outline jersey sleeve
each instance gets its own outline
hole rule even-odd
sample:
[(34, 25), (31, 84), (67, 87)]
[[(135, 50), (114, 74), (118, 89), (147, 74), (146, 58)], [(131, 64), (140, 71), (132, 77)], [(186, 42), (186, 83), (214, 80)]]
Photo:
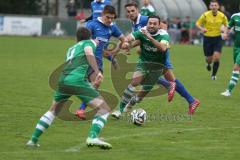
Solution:
[(227, 26), (229, 29), (233, 27), (234, 27), (234, 20), (233, 15), (229, 21), (228, 25)]
[(131, 35), (134, 39), (134, 40), (138, 40), (141, 39), (142, 35), (142, 33), (139, 29), (138, 31), (132, 32)]
[(93, 51), (96, 49), (96, 43), (92, 40), (90, 40), (88, 41), (83, 44), (83, 48), (85, 49), (87, 47), (91, 47)]
[(226, 26), (228, 25), (228, 20), (226, 16), (224, 14), (223, 21), (223, 25)]
[(200, 26), (204, 24), (206, 16), (204, 15), (206, 14), (202, 14), (198, 20), (196, 22), (197, 25)]
[(119, 38), (122, 34), (121, 30), (114, 24), (112, 28), (112, 36), (113, 36), (117, 38)]
[(166, 35), (163, 35), (161, 41), (160, 39), (160, 43), (166, 44), (168, 47), (169, 45), (170, 38), (168, 34), (164, 34)]

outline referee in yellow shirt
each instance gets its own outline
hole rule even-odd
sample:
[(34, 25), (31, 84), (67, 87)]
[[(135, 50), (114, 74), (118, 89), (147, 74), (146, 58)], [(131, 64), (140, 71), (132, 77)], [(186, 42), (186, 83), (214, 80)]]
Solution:
[(199, 19), (197, 20), (196, 25), (201, 31), (204, 35), (203, 46), (204, 54), (206, 58), (207, 66), (207, 70), (211, 72), (211, 65), (213, 61), (213, 67), (211, 78), (212, 80), (216, 80), (216, 76), (219, 66), (222, 47), (222, 46), (221, 28), (223, 24), (225, 28), (226, 27), (228, 22), (227, 18), (222, 12), (218, 11), (219, 7), (219, 4), (217, 0), (211, 0), (210, 3), (210, 7), (209, 5), (210, 10), (203, 13)]

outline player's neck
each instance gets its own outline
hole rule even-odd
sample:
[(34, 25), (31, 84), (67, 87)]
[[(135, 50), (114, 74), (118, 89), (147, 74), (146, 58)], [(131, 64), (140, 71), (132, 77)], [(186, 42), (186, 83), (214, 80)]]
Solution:
[(140, 14), (138, 12), (138, 16), (133, 20), (132, 20), (134, 24), (135, 22), (135, 25), (138, 21)]
[(218, 11), (214, 12), (216, 11), (212, 11), (213, 16), (217, 16)]

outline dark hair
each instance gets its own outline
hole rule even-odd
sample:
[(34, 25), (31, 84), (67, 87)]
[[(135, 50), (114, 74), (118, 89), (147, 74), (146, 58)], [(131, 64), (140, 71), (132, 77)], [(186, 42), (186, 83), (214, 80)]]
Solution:
[(159, 20), (159, 25), (161, 21), (161, 20), (159, 16), (153, 15), (152, 15), (148, 17), (148, 22), (150, 18), (155, 18)]
[(115, 19), (117, 16), (116, 11), (114, 7), (110, 5), (106, 5), (103, 10), (102, 13), (105, 14), (111, 14), (115, 15)]
[(213, 3), (218, 3), (219, 5), (219, 1), (217, 0), (211, 0), (210, 3), (210, 4)]
[(88, 29), (84, 27), (80, 27), (77, 29), (76, 36), (78, 42), (83, 40), (87, 40), (91, 38), (91, 31)]
[(126, 3), (125, 8), (134, 6), (134, 7), (138, 9), (138, 4), (135, 2), (131, 2), (127, 4)]

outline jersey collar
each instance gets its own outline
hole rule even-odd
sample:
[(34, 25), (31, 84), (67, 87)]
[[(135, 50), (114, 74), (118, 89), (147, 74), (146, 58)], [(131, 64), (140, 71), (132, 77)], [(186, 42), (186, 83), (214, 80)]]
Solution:
[[(98, 17), (97, 20), (104, 25), (107, 26), (107, 25), (103, 23), (102, 18), (103, 17)], [(112, 26), (114, 23), (113, 22), (109, 25)]]
[(135, 24), (133, 21), (133, 25), (134, 23), (135, 25), (140, 23), (141, 14), (138, 14), (137, 20)]

